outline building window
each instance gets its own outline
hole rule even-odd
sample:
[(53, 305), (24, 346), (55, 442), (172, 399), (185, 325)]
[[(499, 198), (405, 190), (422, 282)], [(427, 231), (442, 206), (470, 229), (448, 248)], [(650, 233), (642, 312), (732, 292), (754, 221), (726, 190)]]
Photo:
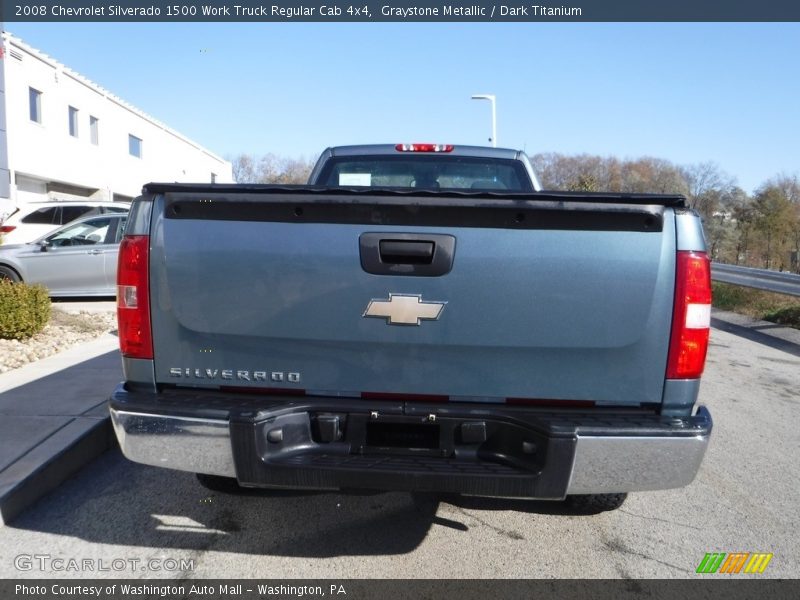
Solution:
[(69, 131), (70, 136), (74, 137), (78, 137), (78, 111), (75, 107), (69, 106), (68, 109)]
[(31, 87), (29, 90), (29, 108), (30, 120), (37, 123), (42, 123), (41, 104), (41, 99), (42, 93), (39, 91)]
[(211, 175), (211, 183), (214, 184), (216, 183), (217, 174), (212, 172)]
[(99, 145), (99, 119), (93, 116), (89, 116), (90, 136), (90, 140), (93, 145)]
[(129, 154), (138, 158), (142, 158), (142, 150), (143, 140), (133, 135), (129, 134)]

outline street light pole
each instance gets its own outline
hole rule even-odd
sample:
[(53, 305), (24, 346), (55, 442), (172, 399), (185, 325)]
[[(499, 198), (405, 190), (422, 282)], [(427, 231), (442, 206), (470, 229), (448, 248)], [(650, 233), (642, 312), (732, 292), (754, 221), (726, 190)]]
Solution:
[(496, 115), (496, 99), (495, 95), (491, 94), (482, 94), (478, 95), (472, 95), (470, 99), (483, 99), (491, 101), (492, 119), (492, 135), (491, 139), (493, 147), (497, 147)]

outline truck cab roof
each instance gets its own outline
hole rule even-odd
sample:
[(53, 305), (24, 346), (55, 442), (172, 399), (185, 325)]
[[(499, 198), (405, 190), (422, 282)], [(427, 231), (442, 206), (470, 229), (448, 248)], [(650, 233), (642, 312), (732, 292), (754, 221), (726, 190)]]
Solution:
[[(322, 152), (309, 178), (309, 183), (317, 185), (347, 185), (353, 183), (374, 187), (414, 187), (428, 189), (471, 187), (520, 191), (540, 191), (541, 187), (526, 154), (520, 150), (479, 146), (420, 143), (354, 145), (329, 147)], [(342, 165), (346, 176), (342, 179), (337, 164)], [(408, 166), (405, 170), (397, 165), (404, 161)]]
[[(461, 145), (454, 144), (447, 146), (453, 148), (446, 153), (455, 156), (483, 157), (513, 160), (525, 155), (523, 151), (511, 149), (479, 146)], [(393, 155), (397, 153), (397, 144), (370, 144), (366, 145), (349, 145), (328, 147), (322, 154), (328, 153), (332, 156), (375, 155)]]

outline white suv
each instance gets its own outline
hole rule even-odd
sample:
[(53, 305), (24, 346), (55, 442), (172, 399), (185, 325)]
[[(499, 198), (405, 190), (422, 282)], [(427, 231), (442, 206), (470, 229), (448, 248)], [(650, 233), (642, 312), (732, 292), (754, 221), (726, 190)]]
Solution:
[(95, 214), (128, 212), (130, 203), (103, 201), (51, 201), (49, 202), (32, 202), (18, 208), (0, 223), (0, 238), (3, 245), (21, 244), (33, 241), (41, 237), (63, 225), (78, 218)]

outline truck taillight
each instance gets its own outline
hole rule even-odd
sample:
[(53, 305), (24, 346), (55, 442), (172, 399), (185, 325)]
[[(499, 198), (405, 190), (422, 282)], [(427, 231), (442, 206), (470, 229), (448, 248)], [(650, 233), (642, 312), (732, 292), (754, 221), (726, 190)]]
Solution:
[(667, 371), (667, 379), (692, 379), (700, 377), (704, 369), (710, 330), (711, 299), (710, 260), (705, 252), (678, 251), (677, 261), (674, 310)]
[(395, 149), (399, 152), (452, 152), (455, 147), (451, 144), (442, 144), (420, 143), (414, 143), (412, 144), (396, 144)]
[(122, 240), (119, 251), (117, 278), (117, 304), (118, 326), (121, 353), (126, 357), (144, 359), (153, 359), (153, 354), (149, 303), (148, 277), (149, 273), (149, 235), (127, 235)]

